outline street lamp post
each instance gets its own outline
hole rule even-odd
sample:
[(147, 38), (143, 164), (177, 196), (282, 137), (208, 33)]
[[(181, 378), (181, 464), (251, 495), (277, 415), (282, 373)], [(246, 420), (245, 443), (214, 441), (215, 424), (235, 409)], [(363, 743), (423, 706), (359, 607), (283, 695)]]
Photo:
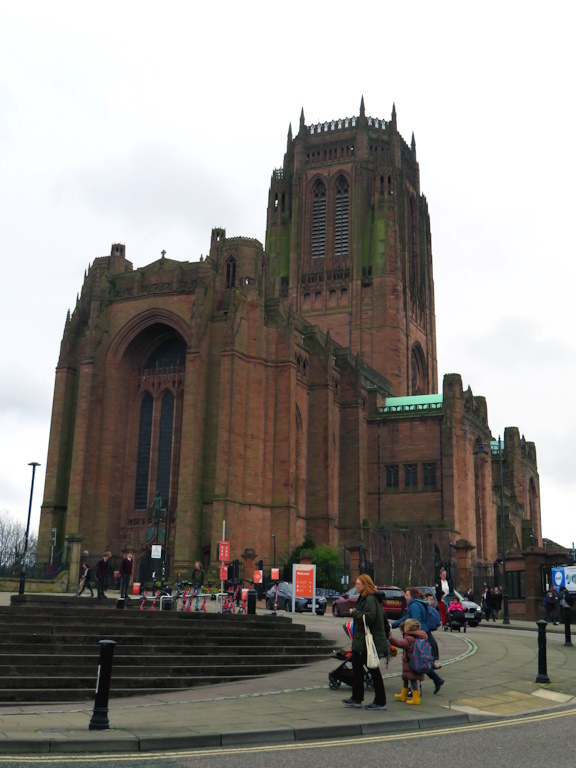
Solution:
[(501, 533), (502, 566), (503, 572), (502, 599), (503, 601), (503, 624), (507, 625), (510, 624), (508, 609), (507, 576), (506, 563), (505, 521), (504, 510), (503, 479), (503, 463), (501, 439), (499, 435), (498, 440), (499, 470), (500, 488)]
[(275, 534), (272, 534), (273, 542), (273, 566), (276, 567), (276, 538)]
[(25, 538), (24, 551), (22, 560), (19, 589), (19, 595), (23, 595), (25, 591), (26, 569), (26, 560), (28, 547), (31, 513), (33, 494), (35, 474), (36, 467), (40, 466), (40, 464), (36, 462), (32, 462), (28, 464), (32, 467), (32, 474), (30, 496), (26, 531)]

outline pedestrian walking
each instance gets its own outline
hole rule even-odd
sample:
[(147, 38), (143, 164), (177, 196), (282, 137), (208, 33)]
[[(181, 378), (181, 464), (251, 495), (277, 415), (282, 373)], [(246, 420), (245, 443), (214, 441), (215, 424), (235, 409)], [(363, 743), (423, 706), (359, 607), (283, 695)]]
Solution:
[[(427, 636), (431, 647), (434, 660), (433, 665), (433, 670), (442, 669), (439, 660), (439, 650), (437, 641), (432, 633), (441, 626), (441, 619), (438, 611), (434, 604), (434, 597), (429, 594), (428, 599), (429, 606), (427, 619), (428, 629)], [(438, 681), (432, 678), (435, 683), (435, 687), (434, 694), (438, 693), (445, 680), (436, 675)]]
[(195, 611), (200, 611), (199, 602), (200, 596), (204, 582), (204, 572), (201, 563), (196, 560), (194, 572), (193, 570), (191, 581), (193, 593), (196, 597), (195, 607)]
[(133, 556), (131, 551), (128, 551), (120, 564), (120, 597), (125, 599), (128, 598), (129, 588), (133, 570)]
[(561, 613), (560, 599), (557, 588), (554, 584), (551, 589), (554, 601), (554, 607), (552, 616), (554, 625), (558, 625), (560, 621)]
[(436, 582), (435, 586), (437, 603), (441, 618), (442, 626), (445, 626), (447, 617), (446, 604), (444, 600), (449, 594), (453, 593), (454, 589), (452, 581), (448, 579), (446, 569), (442, 567), (440, 571), (439, 578)]
[(548, 589), (544, 597), (543, 601), (543, 605), (545, 612), (545, 622), (552, 622), (554, 614), (555, 608), (555, 599), (551, 589)]
[(493, 606), (493, 593), (491, 588), (486, 585), (485, 584), (484, 589), (482, 596), (482, 607), (485, 613), (485, 619), (488, 623), (492, 618)]
[[(411, 705), (419, 705), (421, 697), (421, 683), (425, 674), (415, 672), (410, 666), (410, 662), (414, 649), (414, 645), (418, 639), (427, 639), (427, 634), (421, 627), (419, 622), (415, 619), (409, 618), (403, 624), (401, 630), (403, 634), (402, 639), (391, 635), (389, 640), (392, 645), (403, 649), (402, 668), (402, 689), (400, 694), (395, 694), (395, 699)], [(412, 694), (412, 698), (408, 701), (408, 695), (411, 688)]]
[[(415, 587), (410, 587), (405, 590), (408, 601), (407, 610), (403, 617), (399, 618), (391, 624), (391, 628), (396, 628), (408, 619), (414, 619), (419, 622), (419, 626), (425, 633), (434, 653), (432, 643), (436, 644), (436, 650), (438, 651), (435, 638), (430, 641), (432, 634), (428, 626), (428, 614), (429, 604), (423, 593)], [(434, 693), (438, 692), (445, 681), (436, 673), (435, 668), (431, 668), (425, 674), (434, 682), (435, 688)]]
[[(364, 626), (364, 620), (372, 635), (379, 657), (386, 657), (389, 651), (389, 646), (386, 628), (388, 623), (378, 596), (377, 589), (372, 580), (367, 574), (362, 574), (356, 579), (355, 586), (359, 594), (359, 598), (355, 608), (350, 610), (354, 621), (352, 644), (352, 667), (353, 671), (352, 696), (342, 701), (346, 707), (362, 708), (364, 699), (364, 668), (367, 661), (366, 640)], [(386, 696), (383, 678), (379, 667), (370, 670), (374, 689), (374, 701), (364, 708), (369, 711), (386, 710)]]
[(493, 617), (494, 621), (498, 619), (499, 613), (502, 607), (503, 597), (503, 592), (501, 587), (494, 587), (493, 594)]
[(91, 584), (91, 570), (87, 563), (83, 563), (81, 567), (81, 576), (79, 584), (79, 590), (76, 594), (80, 597), (86, 589), (90, 590), (91, 597), (94, 597), (94, 593)]
[(107, 562), (111, 555), (111, 551), (106, 551), (98, 562), (96, 566), (97, 594), (97, 599), (102, 600), (106, 598), (105, 591), (107, 587), (108, 567)]

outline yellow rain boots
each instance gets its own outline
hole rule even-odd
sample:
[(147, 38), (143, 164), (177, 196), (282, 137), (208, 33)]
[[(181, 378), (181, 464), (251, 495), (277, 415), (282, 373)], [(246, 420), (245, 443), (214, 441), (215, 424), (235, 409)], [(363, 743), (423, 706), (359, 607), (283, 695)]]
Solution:
[(395, 694), (395, 699), (396, 699), (403, 702), (407, 702), (408, 690), (408, 688), (403, 687), (400, 694)]
[(418, 705), (420, 704), (421, 692), (420, 690), (413, 690), (412, 692), (412, 696), (411, 700), (406, 701), (407, 704), (414, 705)]

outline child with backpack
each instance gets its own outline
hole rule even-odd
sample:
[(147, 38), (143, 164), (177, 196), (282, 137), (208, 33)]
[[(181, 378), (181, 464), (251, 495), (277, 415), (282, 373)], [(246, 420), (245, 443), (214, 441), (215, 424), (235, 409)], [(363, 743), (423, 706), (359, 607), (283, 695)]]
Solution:
[[(403, 649), (402, 670), (402, 676), (403, 686), (400, 694), (395, 694), (396, 699), (411, 705), (419, 705), (421, 696), (420, 684), (433, 661), (430, 646), (427, 637), (427, 633), (422, 630), (420, 624), (417, 620), (408, 618), (400, 628), (404, 636), (400, 639), (391, 635), (389, 639), (390, 644)], [(411, 687), (413, 697), (408, 701), (408, 694)]]

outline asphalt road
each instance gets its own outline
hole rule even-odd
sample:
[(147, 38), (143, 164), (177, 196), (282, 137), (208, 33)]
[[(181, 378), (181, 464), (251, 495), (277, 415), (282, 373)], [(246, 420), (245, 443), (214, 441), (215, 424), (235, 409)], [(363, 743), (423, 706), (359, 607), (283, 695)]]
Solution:
[(498, 720), (472, 725), (435, 728), (425, 731), (406, 731), (390, 735), (283, 745), (254, 745), (243, 748), (193, 750), (128, 756), (108, 756), (32, 757), (28, 758), (0, 756), (0, 765), (12, 768), (78, 768), (198, 768), (333, 768), (344, 765), (355, 765), (364, 768), (380, 768), (385, 765), (401, 768), (445, 768), (450, 765), (471, 768), (530, 768), (542, 765), (548, 768), (576, 768), (576, 747), (571, 735), (576, 725), (576, 707), (555, 712), (504, 720)]

